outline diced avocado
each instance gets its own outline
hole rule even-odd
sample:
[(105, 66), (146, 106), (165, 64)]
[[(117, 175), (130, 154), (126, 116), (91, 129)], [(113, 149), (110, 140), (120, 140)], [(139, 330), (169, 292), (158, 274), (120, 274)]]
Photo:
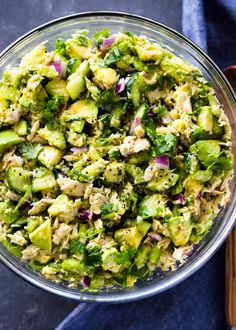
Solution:
[(72, 100), (76, 100), (85, 90), (85, 79), (82, 75), (77, 73), (77, 70), (76, 72), (69, 76), (66, 87), (66, 89)]
[(151, 250), (148, 257), (148, 262), (147, 264), (149, 269), (153, 271), (157, 266), (159, 262), (161, 255), (161, 249), (159, 248), (155, 245), (154, 245)]
[(80, 147), (84, 145), (85, 145), (87, 137), (86, 134), (82, 133), (79, 134), (72, 130), (71, 129), (68, 133), (67, 131), (67, 139), (70, 145), (78, 147)]
[(79, 228), (78, 237), (80, 242), (82, 243), (86, 243), (87, 237), (87, 231), (89, 227), (88, 228), (88, 224), (79, 223), (81, 224), (79, 224)]
[(191, 235), (189, 239), (192, 243), (198, 243), (208, 232), (212, 226), (214, 215), (210, 210), (209, 213), (202, 214), (198, 220), (194, 225)]
[(190, 152), (197, 155), (198, 158), (203, 165), (208, 166), (215, 162), (219, 158), (220, 154), (220, 146), (219, 141), (215, 140), (200, 140), (193, 144), (190, 148)]
[(96, 83), (104, 89), (108, 90), (112, 88), (116, 83), (118, 79), (118, 78), (117, 74), (115, 70), (110, 68), (101, 68), (97, 70), (95, 70), (94, 75), (94, 79), (95, 83)]
[(130, 93), (133, 104), (135, 108), (138, 108), (140, 105), (141, 99), (140, 84), (140, 80), (138, 75), (136, 79), (135, 78), (130, 88)]
[(17, 210), (15, 210), (15, 205), (9, 200), (5, 200), (7, 201), (0, 202), (0, 221), (2, 221), (8, 224), (12, 224), (13, 223), (19, 218), (20, 214), (21, 213)]
[(139, 206), (139, 215), (144, 219), (150, 218), (151, 217), (153, 218), (158, 217), (162, 217), (165, 212), (165, 201), (161, 194), (153, 194), (152, 195), (148, 195), (144, 197)]
[(143, 104), (137, 109), (136, 116), (140, 118), (141, 120), (145, 119), (146, 115), (147, 115), (148, 107), (146, 103)]
[(139, 226), (138, 226), (127, 228), (120, 229), (115, 232), (115, 239), (118, 243), (122, 245), (123, 244), (128, 245), (132, 247), (138, 248), (141, 242), (141, 241), (146, 234), (152, 224), (145, 222), (143, 222), (143, 226), (140, 230)]
[(91, 53), (91, 41), (88, 41), (87, 45), (81, 45), (75, 37), (75, 38), (67, 40), (66, 43), (66, 53), (72, 58), (85, 59), (89, 58), (89, 57)]
[(29, 188), (30, 184), (30, 179), (31, 175), (30, 171), (26, 170), (25, 170), (21, 167), (9, 167), (7, 170), (7, 181), (11, 189), (12, 189), (18, 192), (22, 193), (26, 192)]
[(133, 179), (134, 180), (134, 184), (140, 184), (145, 182), (144, 175), (144, 173), (142, 169), (132, 164), (127, 164), (129, 163), (125, 164), (125, 169), (126, 173), (130, 175)]
[(29, 238), (33, 244), (44, 250), (48, 252), (51, 252), (52, 246), (52, 237), (51, 220), (49, 219), (45, 221), (31, 233), (29, 234)]
[[(6, 111), (5, 110), (9, 109), (10, 103), (9, 105), (9, 101), (3, 98), (0, 98), (0, 113), (3, 114), (1, 113)], [(1, 97), (3, 97), (2, 95)]]
[(102, 258), (102, 268), (106, 270), (110, 271), (114, 273), (118, 273), (120, 270), (122, 266), (122, 265), (117, 263), (117, 258), (119, 254), (118, 250), (114, 247), (109, 248), (103, 249)]
[(115, 183), (119, 183), (122, 181), (123, 175), (124, 174), (123, 171), (124, 164), (123, 163), (113, 162), (110, 164), (108, 164), (104, 173), (104, 176), (108, 182)]
[(47, 83), (47, 84), (45, 87), (46, 90), (49, 95), (54, 96), (60, 96), (64, 97), (66, 103), (68, 101), (69, 95), (67, 89), (67, 85), (65, 81), (63, 80), (56, 80), (56, 79)]
[(14, 132), (10, 130), (6, 130), (1, 132), (0, 133), (0, 152), (7, 148), (11, 147), (22, 142), (20, 137)]
[(90, 70), (90, 66), (88, 61), (86, 60), (84, 60), (77, 69), (76, 72), (77, 73), (83, 76), (84, 77), (88, 74)]
[(13, 86), (13, 87), (18, 88), (19, 86), (24, 73), (24, 70), (23, 70), (19, 68), (10, 68), (6, 70), (3, 75), (3, 80), (2, 78), (3, 83), (7, 83)]
[(37, 69), (39, 64), (43, 64), (45, 60), (45, 56), (46, 50), (45, 46), (42, 44), (39, 45), (35, 47), (35, 48), (24, 56), (21, 61), (20, 66), (28, 70), (35, 70)]
[(197, 110), (200, 110), (197, 121), (197, 125), (204, 130), (210, 132), (212, 132), (213, 124), (213, 116), (211, 111), (211, 107), (207, 106), (202, 106), (204, 107), (201, 107)]
[(66, 71), (66, 75), (68, 76), (74, 73), (79, 66), (80, 66), (81, 62), (79, 59), (75, 58), (72, 58), (68, 61)]
[(54, 147), (48, 146), (44, 146), (42, 150), (40, 152), (38, 156), (38, 160), (44, 165), (49, 168), (53, 167), (54, 166), (59, 163), (64, 153), (60, 150)]
[(138, 165), (143, 163), (144, 162), (149, 162), (151, 160), (152, 156), (150, 152), (148, 151), (141, 151), (137, 153), (129, 156), (128, 161), (128, 163), (130, 163), (134, 165)]
[(97, 178), (105, 169), (108, 163), (108, 161), (106, 161), (101, 158), (97, 161), (96, 161), (90, 165), (89, 165), (82, 170), (81, 173), (86, 176), (91, 180), (93, 180)]
[(81, 204), (82, 203), (80, 199), (78, 199), (74, 201), (66, 195), (62, 194), (58, 196), (57, 197), (51, 206), (47, 210), (49, 215), (53, 217), (59, 216), (63, 221), (68, 222), (74, 219), (74, 218), (78, 213), (78, 209)]
[(77, 133), (81, 133), (83, 129), (85, 122), (82, 120), (76, 120), (70, 123), (68, 123), (68, 127), (72, 130)]
[(28, 220), (27, 226), (24, 227), (25, 230), (29, 233), (33, 232), (33, 231), (43, 223), (43, 218), (38, 216), (33, 216), (35, 217), (29, 217)]
[(139, 270), (140, 269), (147, 263), (149, 253), (151, 249), (151, 246), (149, 245), (144, 245), (140, 247), (139, 248), (137, 254), (135, 258), (135, 264)]
[(162, 192), (172, 187), (178, 182), (179, 178), (179, 174), (174, 173), (168, 170), (160, 170), (158, 176), (154, 179), (152, 180), (147, 183), (147, 188), (152, 191), (161, 192)]
[(24, 248), (18, 245), (16, 246), (12, 244), (7, 240), (5, 239), (1, 239), (1, 236), (0, 238), (0, 242), (9, 252), (18, 257), (21, 257), (22, 255), (22, 251)]
[(187, 193), (187, 194), (191, 195), (193, 200), (196, 201), (196, 199), (197, 195), (201, 192), (202, 188), (202, 184), (198, 181), (193, 179), (192, 175), (189, 175), (186, 180), (184, 186)]
[(20, 96), (20, 90), (15, 88), (15, 87), (10, 86), (6, 85), (2, 85), (0, 88), (0, 93), (1, 97), (5, 99), (5, 100), (12, 101), (14, 103), (15, 103), (19, 100)]
[(209, 94), (208, 95), (209, 104), (210, 104), (213, 115), (217, 117), (220, 117), (221, 111), (221, 109), (218, 101), (215, 95)]
[(82, 99), (78, 101), (74, 103), (73, 103), (68, 111), (65, 111), (65, 121), (70, 120), (75, 119), (73, 120), (79, 119), (83, 119), (87, 121), (87, 122), (91, 124), (93, 121), (93, 120), (97, 118), (98, 113), (98, 109), (94, 101), (89, 99)]
[(138, 42), (135, 48), (140, 60), (143, 61), (154, 61), (157, 63), (159, 63), (162, 58), (163, 54), (163, 51), (161, 45), (155, 43), (151, 43), (147, 41), (143, 42), (143, 41), (139, 42)]
[(212, 130), (215, 137), (220, 138), (222, 138), (222, 136), (224, 133), (224, 127), (219, 125), (218, 119), (214, 116), (213, 119), (213, 126)]
[(29, 128), (28, 124), (25, 120), (21, 119), (18, 123), (13, 126), (13, 131), (19, 136), (27, 136), (25, 135), (29, 134)]
[(74, 258), (68, 258), (64, 260), (63, 260), (62, 264), (62, 268), (66, 271), (70, 273), (80, 273), (84, 272), (83, 265), (81, 261)]
[(66, 148), (66, 141), (63, 132), (59, 130), (51, 130), (47, 128), (47, 126), (38, 131), (38, 133), (43, 139), (47, 140), (50, 145), (63, 150)]
[(195, 180), (202, 182), (206, 182), (210, 180), (211, 180), (211, 179), (213, 175), (212, 171), (210, 170), (199, 170), (197, 171), (192, 174), (192, 178)]
[(169, 57), (165, 57), (161, 60), (160, 65), (161, 69), (168, 75), (172, 77), (176, 80), (178, 81), (182, 81), (186, 79), (186, 75), (198, 70), (197, 68), (191, 65), (179, 57), (174, 56), (170, 58)]
[(99, 160), (101, 157), (101, 156), (99, 152), (96, 148), (91, 145), (90, 146), (88, 152), (88, 154), (89, 158), (93, 161)]
[(33, 176), (32, 185), (32, 191), (35, 192), (41, 191), (44, 190), (52, 189), (56, 186), (56, 182), (55, 178), (53, 174), (49, 169), (45, 168), (41, 168), (37, 170), (36, 170)]
[(168, 228), (170, 233), (170, 237), (175, 246), (181, 246), (186, 245), (192, 232), (193, 224), (191, 220), (191, 214), (189, 213), (185, 213), (184, 216), (179, 216), (170, 218), (168, 221)]

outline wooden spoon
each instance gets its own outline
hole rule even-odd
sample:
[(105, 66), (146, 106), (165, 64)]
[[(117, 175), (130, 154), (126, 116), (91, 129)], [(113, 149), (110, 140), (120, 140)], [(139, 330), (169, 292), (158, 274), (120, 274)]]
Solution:
[[(235, 226), (229, 236), (226, 242), (225, 248), (226, 252), (225, 277), (225, 310), (227, 322), (232, 327), (232, 329), (236, 330), (236, 226)], [(226, 76), (231, 84), (236, 93), (236, 66), (232, 66), (225, 69), (224, 72)]]

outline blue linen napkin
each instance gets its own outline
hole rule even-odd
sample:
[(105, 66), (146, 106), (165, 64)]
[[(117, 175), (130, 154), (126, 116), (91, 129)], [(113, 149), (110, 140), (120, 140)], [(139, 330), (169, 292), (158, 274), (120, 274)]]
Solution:
[[(220, 330), (227, 329), (226, 321), (224, 317), (224, 251), (222, 248), (216, 256), (212, 258), (210, 262), (190, 278), (174, 288), (162, 294), (140, 301), (124, 304), (102, 305), (81, 303), (72, 312), (56, 329), (57, 330), (166, 330), (178, 329), (183, 330)], [(221, 68), (231, 65), (236, 64), (236, 0), (183, 0), (182, 30), (184, 34), (194, 41), (210, 55)]]

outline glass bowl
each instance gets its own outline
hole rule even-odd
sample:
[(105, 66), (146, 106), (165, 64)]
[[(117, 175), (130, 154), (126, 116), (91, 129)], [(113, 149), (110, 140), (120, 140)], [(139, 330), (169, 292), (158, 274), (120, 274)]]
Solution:
[[(135, 34), (141, 34), (146, 35), (149, 39), (153, 39), (162, 44), (177, 55), (182, 57), (194, 65), (199, 67), (206, 79), (210, 81), (217, 94), (219, 100), (226, 112), (230, 122), (232, 131), (233, 151), (235, 155), (236, 131), (236, 98), (227, 80), (221, 71), (209, 57), (195, 44), (177, 32), (164, 25), (145, 18), (124, 13), (112, 12), (89, 12), (63, 17), (45, 24), (31, 31), (17, 40), (0, 54), (0, 76), (8, 64), (16, 65), (23, 56), (39, 43), (46, 42), (49, 49), (53, 49), (55, 41), (59, 38), (67, 38), (78, 29), (87, 29), (91, 35), (101, 30), (106, 27), (112, 32), (127, 30)], [(135, 286), (126, 288), (116, 288), (104, 289), (97, 292), (90, 292), (82, 291), (77, 288), (70, 288), (64, 283), (56, 283), (44, 278), (37, 272), (11, 254), (0, 244), (0, 259), (7, 267), (32, 284), (49, 292), (68, 298), (82, 301), (115, 303), (131, 301), (148, 297), (168, 289), (187, 278), (207, 262), (208, 259), (212, 256), (225, 240), (229, 233), (234, 223), (236, 211), (236, 199), (235, 188), (236, 184), (235, 175), (236, 162), (234, 158), (234, 176), (231, 185), (231, 199), (225, 208), (221, 211), (216, 220), (211, 231), (199, 245), (194, 252), (185, 263), (174, 271), (168, 272), (157, 272), (148, 280), (138, 282)]]

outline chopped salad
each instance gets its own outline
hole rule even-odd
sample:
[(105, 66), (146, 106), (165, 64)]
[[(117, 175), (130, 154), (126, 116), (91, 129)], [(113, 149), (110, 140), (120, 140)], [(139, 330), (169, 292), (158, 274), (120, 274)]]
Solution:
[(65, 281), (71, 286), (82, 286), (88, 290), (95, 290), (116, 285), (131, 286), (139, 279), (149, 278), (156, 269), (173, 270), (184, 263), (195, 247), (210, 231), (215, 217), (229, 199), (230, 194), (229, 185), (232, 173), (231, 131), (228, 120), (210, 84), (203, 76), (199, 69), (173, 54), (163, 46), (142, 36), (133, 35), (129, 31), (111, 34), (107, 28), (89, 38), (87, 31), (78, 31), (67, 40), (58, 39), (54, 50), (48, 51), (45, 44), (41, 44), (25, 55), (18, 66), (6, 68), (0, 83), (0, 242), (12, 253), (38, 271), (45, 277), (55, 281)]

